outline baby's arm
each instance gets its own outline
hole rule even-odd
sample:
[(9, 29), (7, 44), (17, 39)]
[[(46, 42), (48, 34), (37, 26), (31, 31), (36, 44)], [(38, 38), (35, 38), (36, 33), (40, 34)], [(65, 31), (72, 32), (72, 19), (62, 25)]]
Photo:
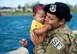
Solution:
[[(38, 28), (33, 30), (32, 34), (31, 34), (31, 40), (33, 42), (34, 45), (37, 45), (39, 43), (39, 41), (41, 42), (43, 42), (43, 40), (45, 39), (45, 33), (47, 30), (51, 28), (49, 25), (44, 26), (42, 29), (39, 29)], [(40, 36), (42, 34), (41, 39), (39, 40), (38, 36)], [(39, 41), (38, 40), (39, 40)]]
[(33, 30), (34, 34), (38, 35), (36, 36), (43, 34), (48, 30), (52, 28), (51, 27), (50, 25), (45, 25), (42, 29), (38, 29), (38, 28)]

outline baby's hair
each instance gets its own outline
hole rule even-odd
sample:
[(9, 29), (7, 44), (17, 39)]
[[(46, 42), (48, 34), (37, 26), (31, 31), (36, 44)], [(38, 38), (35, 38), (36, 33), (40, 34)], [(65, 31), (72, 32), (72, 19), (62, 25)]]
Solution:
[(35, 12), (39, 9), (44, 9), (45, 5), (41, 4), (36, 4), (33, 8), (33, 13), (37, 13)]

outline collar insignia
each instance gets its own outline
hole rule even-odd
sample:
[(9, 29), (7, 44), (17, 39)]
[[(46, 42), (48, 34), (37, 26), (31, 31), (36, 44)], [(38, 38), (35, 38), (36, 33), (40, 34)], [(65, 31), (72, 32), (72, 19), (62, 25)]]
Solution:
[(52, 12), (56, 12), (56, 5), (51, 4), (50, 8), (48, 9)]

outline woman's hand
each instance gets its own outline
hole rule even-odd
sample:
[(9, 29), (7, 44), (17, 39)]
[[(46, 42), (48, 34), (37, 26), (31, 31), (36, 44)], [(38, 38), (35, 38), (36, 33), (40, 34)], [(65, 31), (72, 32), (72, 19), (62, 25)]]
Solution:
[(33, 42), (34, 45), (37, 45), (39, 43), (39, 39), (38, 36), (36, 36), (33, 32), (31, 36), (32, 37), (30, 37), (32, 42)]

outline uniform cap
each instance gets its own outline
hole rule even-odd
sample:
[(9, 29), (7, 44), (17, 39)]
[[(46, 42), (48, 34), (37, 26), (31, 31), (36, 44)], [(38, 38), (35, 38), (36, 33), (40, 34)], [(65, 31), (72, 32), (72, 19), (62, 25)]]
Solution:
[(64, 3), (60, 2), (55, 2), (54, 4), (50, 4), (46, 5), (44, 10), (49, 13), (53, 14), (57, 16), (57, 18), (61, 20), (62, 19), (66, 19), (64, 20), (68, 22), (69, 20), (70, 22), (70, 20), (72, 17), (72, 15), (71, 15), (69, 6)]

